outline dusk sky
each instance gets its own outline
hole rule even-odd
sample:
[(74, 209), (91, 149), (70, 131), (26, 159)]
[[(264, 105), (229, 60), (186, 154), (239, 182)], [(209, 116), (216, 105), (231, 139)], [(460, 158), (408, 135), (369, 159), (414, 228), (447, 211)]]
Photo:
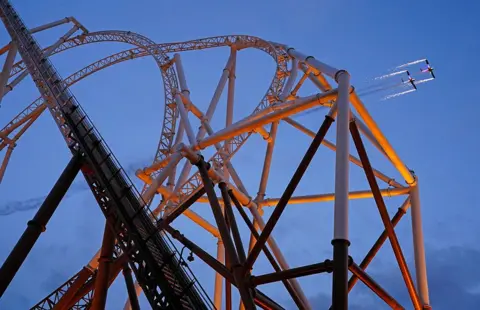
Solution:
[[(418, 86), (418, 91), (385, 101), (378, 94), (362, 97), (367, 108), (404, 162), (419, 178), (431, 304), (435, 310), (472, 309), (480, 303), (480, 273), (476, 267), (480, 257), (479, 199), (476, 191), (480, 188), (478, 152), (479, 106), (473, 93), (478, 84), (480, 43), (477, 33), (480, 23), (476, 13), (480, 8), (474, 1), (312, 1), (169, 1), (11, 1), (29, 28), (73, 15), (91, 32), (105, 30), (127, 30), (141, 34), (158, 43), (175, 42), (229, 34), (246, 34), (289, 45), (330, 65), (350, 71), (353, 83), (359, 91), (373, 83), (373, 79), (406, 62), (428, 57), (438, 79)], [(139, 185), (134, 175), (135, 170), (150, 164), (157, 146), (163, 117), (164, 97), (160, 72), (154, 61), (146, 57), (116, 65), (91, 76), (71, 88), (132, 179)], [(87, 264), (101, 244), (104, 217), (80, 174), (0, 302), (0, 309), (26, 309), (34, 305)], [(50, 114), (45, 112), (19, 141), (0, 187), (0, 262), (4, 261), (69, 160), (70, 154)], [(332, 257), (333, 203), (288, 206), (273, 233), (291, 267), (321, 262)], [(275, 63), (269, 56), (257, 50), (243, 50), (238, 53), (234, 121), (243, 118), (253, 110), (267, 90), (275, 69)], [(182, 53), (192, 101), (205, 112), (228, 56), (228, 48)], [(279, 198), (312, 139), (282, 122), (279, 129), (266, 198)], [(352, 200), (350, 207), (350, 255), (359, 263), (383, 229), (374, 200)], [(407, 309), (413, 308), (388, 241), (367, 272)], [(66, 77), (96, 60), (131, 47), (121, 43), (100, 43), (70, 50), (50, 58), (62, 76)], [(331, 193), (334, 189), (334, 153), (322, 146), (294, 195)], [(267, 144), (257, 135), (250, 139), (232, 161), (252, 197), (256, 195)], [(31, 79), (27, 79), (3, 99), (0, 111), (0, 127), (39, 96)], [(331, 273), (302, 278), (300, 282), (314, 309), (329, 309), (331, 289)], [(216, 239), (182, 216), (173, 225), (215, 256)], [(350, 308), (356, 310), (389, 308), (360, 282), (350, 294)], [(414, 273), (410, 212), (396, 229), (413, 277)], [(404, 180), (391, 164), (364, 139), (373, 166), (404, 185)], [(119, 277), (109, 291), (107, 309), (122, 309), (127, 296), (123, 276)], [(213, 295), (213, 273), (197, 258), (190, 266), (207, 292)], [(260, 288), (288, 309), (295, 309), (282, 285), (274, 284)], [(299, 116), (295, 119), (316, 133), (326, 111), (321, 109), (307, 115)], [(351, 165), (350, 190), (368, 190), (365, 175), (358, 167)], [(39, 43), (47, 47), (71, 27), (64, 25), (37, 35)], [(226, 90), (213, 121), (214, 131), (224, 127)], [(406, 196), (385, 198), (390, 214), (394, 214)], [(193, 209), (213, 222), (208, 205), (196, 204)], [(254, 274), (271, 272), (265, 257), (261, 257)], [(10, 41), (5, 29), (0, 26), (0, 47)], [(318, 91), (311, 85), (307, 85), (300, 95), (309, 95)], [(409, 68), (416, 78), (423, 78), (417, 64)], [(241, 228), (247, 245), (249, 236), (242, 222)], [(327, 137), (334, 142), (335, 130), (333, 126)], [(142, 308), (149, 309), (147, 301), (142, 297)], [(273, 210), (265, 207), (265, 217)], [(379, 182), (381, 189), (388, 186)]]

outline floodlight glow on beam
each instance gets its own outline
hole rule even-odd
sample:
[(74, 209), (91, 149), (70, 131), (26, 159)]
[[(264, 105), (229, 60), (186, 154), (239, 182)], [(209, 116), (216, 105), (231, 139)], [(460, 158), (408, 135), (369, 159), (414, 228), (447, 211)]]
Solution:
[(256, 128), (282, 119), (310, 108), (316, 105), (320, 105), (336, 98), (337, 94), (337, 89), (322, 94), (318, 94), (295, 100), (289, 101), (290, 106), (280, 111), (275, 112), (250, 122), (238, 122), (234, 124), (229, 128), (221, 130), (199, 142), (194, 148), (194, 150), (200, 150), (214, 144), (231, 138), (237, 135), (251, 131)]

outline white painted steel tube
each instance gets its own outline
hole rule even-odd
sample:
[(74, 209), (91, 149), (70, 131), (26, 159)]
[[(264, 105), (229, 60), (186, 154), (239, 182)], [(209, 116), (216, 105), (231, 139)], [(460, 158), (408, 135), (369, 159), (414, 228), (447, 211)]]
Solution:
[[(230, 56), (224, 69), (221, 76), (216, 89), (208, 107), (207, 111), (205, 115), (205, 116), (209, 122), (213, 116), (214, 113), (219, 100), (223, 91), (228, 78), (231, 67), (232, 66), (233, 58)], [(205, 136), (205, 128), (201, 127), (199, 133), (198, 131), (197, 139), (200, 140)]]
[(70, 30), (57, 41), (47, 49), (44, 53), (45, 56), (48, 56), (56, 49), (76, 32), (79, 28), (79, 26), (75, 25), (70, 29)]
[[(182, 122), (180, 122), (174, 144), (176, 146), (182, 143), (184, 130), (184, 127)], [(169, 176), (167, 185), (171, 191), (173, 191), (175, 183), (176, 171), (174, 168)]]
[(329, 90), (332, 88), (331, 86), (321, 72), (315, 69), (316, 68), (309, 67), (303, 63), (302, 64), (301, 62), (300, 67), (304, 73), (309, 69), (311, 70), (311, 71), (308, 76), (308, 77), (315, 85), (319, 89), (324, 92)]
[(271, 163), (274, 147), (276, 136), (277, 131), (279, 123), (274, 121), (271, 126), (270, 137), (271, 135), (271, 141), (267, 145), (266, 153), (260, 182), (257, 196), (260, 201), (264, 199), (270, 170)]
[[(220, 273), (216, 272), (215, 274), (214, 295), (214, 305), (216, 309), (221, 309), (222, 304), (223, 282), (223, 277)], [(219, 237), (217, 244), (217, 261), (218, 261), (223, 264), (224, 263), (225, 253), (223, 243)]]
[[(59, 45), (63, 43), (74, 33), (78, 30), (78, 26), (74, 25), (76, 26), (73, 27), (63, 36), (52, 45), (45, 50), (44, 54), (45, 56), (49, 56)], [(28, 77), (28, 70), (25, 70), (17, 76), (12, 82), (5, 87), (4, 94), (5, 95), (12, 91), (14, 87), (20, 83), (27, 75)]]
[(410, 186), (414, 186), (415, 182), (415, 179), (412, 174), (400, 158), (381, 131), (380, 129), (367, 110), (356, 93), (354, 91), (350, 96), (350, 100), (358, 113), (384, 150), (390, 159), (390, 160), (400, 173), (405, 180)]
[(180, 88), (182, 92), (189, 100), (189, 96), (190, 92), (186, 81), (185, 74), (181, 59), (180, 54), (176, 53), (174, 56), (175, 66), (177, 70), (177, 73), (179, 81)]
[(338, 109), (336, 122), (337, 126), (336, 137), (337, 145), (335, 171), (335, 191), (334, 214), (334, 240), (348, 240), (348, 225), (349, 181), (349, 103), (350, 75), (345, 71), (341, 71), (338, 76), (338, 90), (337, 109)]
[(298, 60), (294, 58), (292, 62), (292, 67), (290, 73), (290, 75), (280, 96), (280, 100), (283, 101), (288, 97), (292, 89), (297, 77)]
[(421, 302), (425, 305), (430, 305), (429, 295), (427, 275), (425, 253), (421, 213), (421, 206), (419, 194), (418, 180), (417, 178), (415, 186), (411, 187), (410, 202), (411, 200), (411, 210), (412, 226), (414, 250), (415, 265), (417, 285), (417, 289)]
[(209, 146), (249, 131), (266, 124), (274, 122), (293, 114), (300, 112), (314, 106), (335, 98), (337, 93), (336, 89), (328, 92), (294, 100), (294, 103), (282, 110), (270, 114), (250, 122), (238, 122), (227, 128), (221, 130), (199, 142), (195, 147), (195, 149), (203, 149)]
[[(227, 107), (226, 112), (226, 128), (232, 125), (233, 121), (234, 106), (235, 88), (235, 82), (236, 78), (235, 74), (236, 68), (236, 59), (237, 51), (233, 46), (231, 49), (230, 56), (231, 62), (228, 79)], [(229, 153), (231, 152), (231, 147), (230, 140), (225, 140), (224, 145), (225, 150)], [(224, 176), (227, 181), (229, 177), (228, 169), (224, 169)]]
[(70, 17), (66, 17), (66, 18), (43, 25), (30, 29), (30, 31), (32, 34), (38, 32), (52, 28), (63, 24), (69, 23), (71, 20), (71, 18)]
[(336, 79), (336, 75), (339, 70), (326, 64), (319, 61), (312, 56), (308, 56), (302, 53), (297, 51), (294, 48), (290, 47), (287, 49), (287, 53), (291, 56), (308, 65), (313, 67), (321, 72), (322, 72), (334, 79)]
[(192, 128), (188, 118), (188, 114), (186, 110), (183, 102), (180, 95), (176, 93), (175, 98), (175, 99), (177, 106), (177, 107), (180, 113), (182, 123), (188, 138), (190, 145), (195, 145), (196, 143), (196, 139)]
[(16, 44), (12, 42), (8, 51), (3, 67), (2, 71), (0, 74), (0, 103), (1, 103), (3, 96), (5, 92), (5, 86), (7, 85), (10, 74), (11, 69), (16, 57), (17, 53), (17, 48)]
[(145, 202), (147, 202), (151, 200), (157, 191), (157, 190), (162, 184), (165, 180), (170, 174), (172, 169), (176, 169), (175, 168), (178, 163), (182, 158), (182, 156), (181, 152), (177, 151), (176, 153), (172, 155), (170, 160), (166, 167), (160, 172), (152, 182), (152, 183), (148, 188), (143, 194), (142, 197)]

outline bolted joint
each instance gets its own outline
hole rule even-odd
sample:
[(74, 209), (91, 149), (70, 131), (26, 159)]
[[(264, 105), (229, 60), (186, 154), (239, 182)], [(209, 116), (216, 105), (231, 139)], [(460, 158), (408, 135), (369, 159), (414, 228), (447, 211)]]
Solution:
[(335, 80), (338, 84), (340, 82), (338, 81), (341, 75), (346, 74), (347, 74), (348, 77), (350, 77), (350, 73), (349, 75), (348, 71), (342, 69), (342, 70), (337, 71), (335, 74)]
[(417, 185), (418, 181), (418, 177), (415, 174), (413, 170), (409, 170), (413, 177), (413, 181), (409, 183), (406, 179), (405, 182), (409, 187), (413, 187)]

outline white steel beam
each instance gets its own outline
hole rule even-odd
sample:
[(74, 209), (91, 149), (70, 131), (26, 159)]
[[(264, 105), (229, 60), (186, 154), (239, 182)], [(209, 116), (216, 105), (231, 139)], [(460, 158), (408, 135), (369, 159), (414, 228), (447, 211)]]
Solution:
[(11, 42), (9, 46), (8, 52), (4, 63), (3, 68), (0, 74), (0, 104), (5, 93), (5, 88), (8, 83), (9, 75), (10, 77), (10, 72), (16, 56), (17, 52), (17, 47), (15, 43)]
[(348, 230), (349, 176), (349, 110), (350, 112), (349, 103), (350, 77), (346, 71), (342, 71), (338, 76), (338, 83), (337, 116), (336, 120), (337, 124), (336, 137), (337, 145), (335, 167), (335, 190), (334, 223), (334, 240), (348, 240)]
[(427, 274), (425, 254), (423, 232), (422, 226), (421, 207), (419, 193), (418, 177), (416, 180), (416, 185), (411, 187), (410, 199), (411, 203), (412, 233), (413, 237), (414, 253), (417, 286), (417, 290), (421, 301), (424, 305), (430, 305), (429, 295)]
[(209, 146), (249, 131), (264, 125), (280, 120), (293, 114), (295, 114), (317, 105), (320, 105), (336, 98), (337, 93), (336, 89), (332, 91), (290, 101), (290, 106), (284, 109), (264, 116), (258, 119), (251, 121), (241, 121), (237, 122), (228, 128), (223, 129), (208, 137), (198, 142), (194, 149), (198, 150), (203, 149)]

